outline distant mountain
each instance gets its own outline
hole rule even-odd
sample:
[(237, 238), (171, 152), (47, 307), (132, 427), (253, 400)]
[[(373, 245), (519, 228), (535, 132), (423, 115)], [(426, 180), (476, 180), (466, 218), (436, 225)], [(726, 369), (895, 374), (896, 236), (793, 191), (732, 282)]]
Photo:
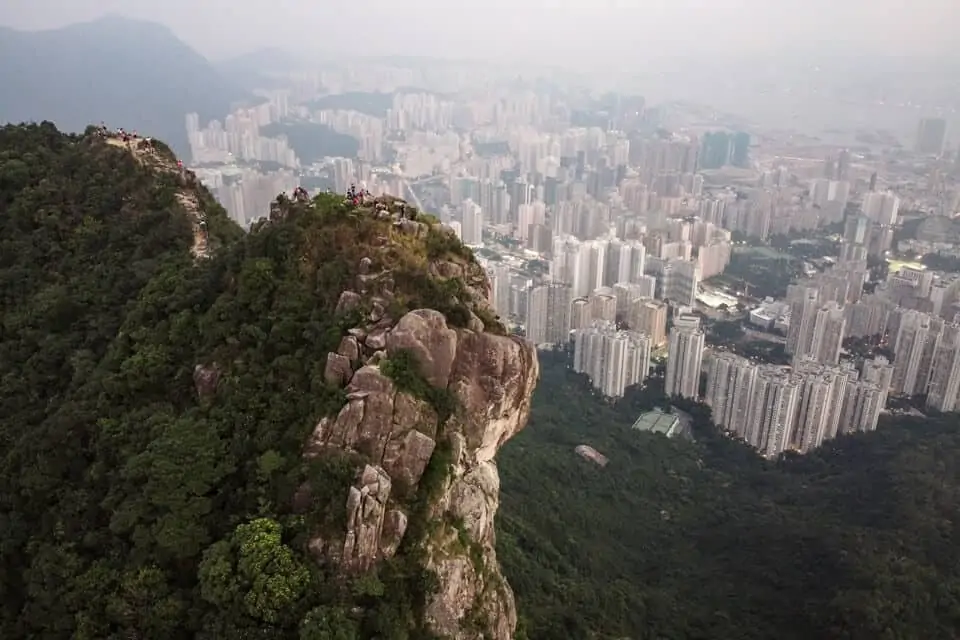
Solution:
[(81, 130), (88, 124), (103, 121), (110, 126), (137, 130), (168, 141), (177, 152), (183, 154), (188, 148), (184, 115), (195, 110), (204, 119), (225, 117), (233, 103), (247, 99), (247, 91), (217, 71), (210, 62), (179, 39), (167, 28), (157, 24), (116, 17), (109, 17), (87, 23), (77, 24), (54, 30), (31, 32), (0, 29), (0, 122), (53, 121), (63, 130)]
[(255, 73), (281, 73), (285, 71), (296, 71), (303, 63), (299, 56), (278, 47), (265, 47), (236, 56), (215, 62), (214, 65), (221, 71), (251, 71)]
[(227, 78), (249, 90), (272, 88), (276, 83), (275, 75), (298, 70), (303, 64), (301, 58), (291, 52), (275, 47), (260, 49), (214, 63), (215, 68)]

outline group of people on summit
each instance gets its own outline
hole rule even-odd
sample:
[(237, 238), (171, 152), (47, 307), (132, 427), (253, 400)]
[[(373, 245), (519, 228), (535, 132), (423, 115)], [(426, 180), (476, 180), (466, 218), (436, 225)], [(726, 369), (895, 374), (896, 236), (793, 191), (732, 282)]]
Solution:
[(118, 138), (123, 142), (127, 143), (140, 140), (148, 144), (152, 144), (152, 138), (147, 137), (141, 138), (136, 131), (130, 132), (121, 127), (115, 130), (111, 130), (102, 122), (97, 128), (97, 135), (101, 137), (108, 138), (106, 137)]
[[(149, 137), (141, 137), (136, 131), (132, 132), (128, 132), (121, 127), (111, 131), (102, 121), (96, 130), (96, 135), (103, 138), (111, 138), (118, 139), (127, 145), (132, 149), (132, 145), (136, 142), (138, 148), (142, 149), (146, 146), (153, 146), (153, 139)], [(208, 241), (207, 222), (205, 214), (199, 210), (195, 212), (198, 229), (203, 236), (204, 242)], [(182, 181), (187, 180), (188, 172), (182, 160), (177, 159), (176, 164), (182, 183), (188, 184)]]
[(355, 184), (351, 184), (347, 192), (347, 198), (354, 206), (361, 204), (365, 199), (372, 198), (372, 194), (367, 189), (358, 189)]

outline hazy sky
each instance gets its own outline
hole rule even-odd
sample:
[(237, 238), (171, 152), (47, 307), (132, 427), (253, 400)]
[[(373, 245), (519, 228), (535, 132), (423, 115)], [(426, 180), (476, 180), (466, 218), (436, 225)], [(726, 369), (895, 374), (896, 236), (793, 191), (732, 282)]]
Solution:
[(687, 54), (708, 55), (772, 52), (786, 48), (897, 55), (954, 52), (960, 18), (960, 0), (337, 0), (0, 0), (0, 24), (27, 29), (51, 28), (112, 13), (164, 23), (203, 54), (215, 58), (269, 46), (352, 55), (380, 55), (393, 54), (479, 58), (517, 56), (541, 61), (598, 60), (616, 66), (621, 55), (635, 60)]

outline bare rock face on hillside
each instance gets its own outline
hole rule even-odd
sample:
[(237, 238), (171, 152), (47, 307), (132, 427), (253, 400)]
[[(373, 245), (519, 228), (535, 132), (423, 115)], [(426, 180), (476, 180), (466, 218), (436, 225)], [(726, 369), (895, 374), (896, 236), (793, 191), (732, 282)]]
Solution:
[[(361, 572), (396, 553), (402, 542), (414, 543), (422, 553), (424, 566), (436, 574), (439, 586), (425, 607), (426, 624), (437, 634), (445, 638), (510, 640), (515, 632), (516, 612), (512, 591), (501, 574), (495, 551), (494, 519), (499, 503), (499, 478), (493, 457), (501, 446), (526, 425), (539, 370), (534, 347), (520, 338), (487, 333), (474, 321), (469, 328), (452, 327), (440, 311), (419, 308), (385, 324), (381, 319), (349, 333), (327, 363), (328, 380), (344, 383), (348, 401), (336, 417), (319, 421), (306, 448), (308, 457), (346, 451), (362, 461), (358, 466), (356, 479), (343, 498), (348, 517), (342, 530), (318, 532), (309, 545), (318, 560), (335, 563), (345, 573)], [(403, 388), (390, 367), (402, 362), (416, 364), (422, 389)], [(466, 277), (464, 267), (435, 266), (439, 277)], [(471, 265), (471, 289), (486, 293), (488, 286)]]

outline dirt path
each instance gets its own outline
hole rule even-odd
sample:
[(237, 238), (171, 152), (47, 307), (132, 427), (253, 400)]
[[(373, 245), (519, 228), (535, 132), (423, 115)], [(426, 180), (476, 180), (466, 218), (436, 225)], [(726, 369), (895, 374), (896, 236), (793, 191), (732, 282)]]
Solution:
[[(114, 136), (104, 138), (108, 144), (128, 150), (139, 161), (146, 166), (165, 173), (178, 176), (182, 181), (186, 181), (189, 176), (196, 180), (189, 170), (179, 167), (160, 155), (153, 147), (145, 144), (142, 138), (125, 142), (121, 138)], [(178, 203), (184, 208), (191, 218), (193, 234), (192, 254), (198, 259), (209, 257), (209, 249), (208, 236), (206, 228), (206, 218), (201, 208), (200, 203), (194, 190), (182, 186), (175, 194)]]

